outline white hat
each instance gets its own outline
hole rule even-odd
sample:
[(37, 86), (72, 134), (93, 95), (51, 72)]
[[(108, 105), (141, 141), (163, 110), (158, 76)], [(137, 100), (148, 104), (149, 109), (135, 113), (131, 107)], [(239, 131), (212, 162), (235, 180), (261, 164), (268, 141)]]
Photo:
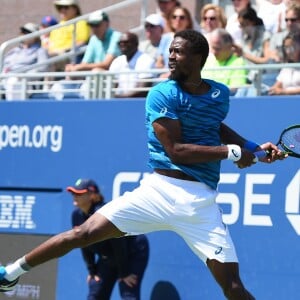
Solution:
[(160, 16), (162, 15), (156, 14), (150, 14), (150, 15), (146, 17), (145, 22), (156, 26), (161, 26), (163, 29), (164, 25), (164, 21), (162, 17)]
[(59, 6), (69, 6), (74, 5), (79, 7), (79, 0), (55, 0), (54, 3), (54, 5)]
[(89, 15), (87, 23), (90, 24), (98, 24), (103, 21), (109, 21), (109, 17), (108, 17), (107, 13), (103, 12), (105, 11), (99, 10), (94, 12)]
[(26, 24), (20, 27), (20, 29), (29, 33), (31, 33), (35, 32), (39, 30), (39, 25), (34, 23), (26, 23)]

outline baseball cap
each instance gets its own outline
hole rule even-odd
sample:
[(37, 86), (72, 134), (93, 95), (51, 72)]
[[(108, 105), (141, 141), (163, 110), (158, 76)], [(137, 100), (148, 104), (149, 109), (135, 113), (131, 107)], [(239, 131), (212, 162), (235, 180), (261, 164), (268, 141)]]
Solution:
[(26, 24), (20, 27), (21, 32), (26, 33), (32, 33), (38, 31), (39, 31), (39, 25), (34, 23), (26, 23)]
[(99, 193), (99, 189), (96, 183), (91, 179), (78, 179), (73, 186), (69, 186), (65, 189), (68, 191), (76, 194), (80, 194), (88, 192), (88, 191), (96, 193)]
[(164, 27), (164, 21), (162, 17), (160, 16), (162, 15), (156, 14), (150, 14), (150, 15), (146, 17), (145, 22), (153, 25), (158, 26)]
[(59, 6), (70, 6), (72, 5), (79, 6), (79, 0), (55, 0), (54, 3), (54, 5)]
[(90, 14), (88, 18), (87, 23), (91, 25), (98, 24), (103, 21), (109, 21), (109, 19), (108, 14), (101, 10), (99, 10)]
[(51, 16), (44, 16), (41, 21), (41, 25), (48, 26), (52, 26), (58, 24), (58, 23), (55, 17)]

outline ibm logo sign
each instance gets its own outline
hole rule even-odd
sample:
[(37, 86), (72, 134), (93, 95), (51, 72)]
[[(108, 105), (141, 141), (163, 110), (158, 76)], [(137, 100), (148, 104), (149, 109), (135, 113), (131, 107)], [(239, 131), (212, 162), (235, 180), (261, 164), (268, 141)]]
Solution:
[(21, 229), (19, 228), (28, 229), (35, 229), (36, 225), (32, 219), (32, 208), (35, 203), (35, 196), (26, 196), (26, 197), (19, 195), (14, 196), (10, 195), (0, 195), (0, 228), (6, 228)]

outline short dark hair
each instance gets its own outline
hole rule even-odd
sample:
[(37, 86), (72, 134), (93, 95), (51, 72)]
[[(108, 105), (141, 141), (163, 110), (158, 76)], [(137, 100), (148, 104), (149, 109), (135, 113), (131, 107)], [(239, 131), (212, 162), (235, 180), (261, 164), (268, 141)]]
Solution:
[(188, 29), (190, 30), (185, 30), (175, 33), (174, 38), (179, 37), (183, 38), (189, 42), (190, 48), (192, 54), (201, 54), (202, 58), (201, 68), (203, 67), (205, 63), (209, 53), (209, 46), (207, 40), (204, 36), (204, 35), (199, 32), (195, 30), (192, 30)]

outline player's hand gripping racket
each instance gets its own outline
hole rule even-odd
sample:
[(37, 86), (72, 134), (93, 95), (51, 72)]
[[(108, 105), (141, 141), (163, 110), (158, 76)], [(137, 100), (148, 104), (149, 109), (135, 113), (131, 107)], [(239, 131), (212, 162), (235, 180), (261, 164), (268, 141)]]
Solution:
[[(296, 124), (296, 125), (289, 126), (289, 127), (283, 130), (276, 145), (281, 147), (280, 148), (283, 150), (283, 154), (287, 154), (292, 157), (300, 158), (300, 124)], [(256, 162), (260, 158), (262, 158), (270, 154), (268, 151), (266, 151), (262, 150), (254, 153), (256, 157), (255, 160)]]

